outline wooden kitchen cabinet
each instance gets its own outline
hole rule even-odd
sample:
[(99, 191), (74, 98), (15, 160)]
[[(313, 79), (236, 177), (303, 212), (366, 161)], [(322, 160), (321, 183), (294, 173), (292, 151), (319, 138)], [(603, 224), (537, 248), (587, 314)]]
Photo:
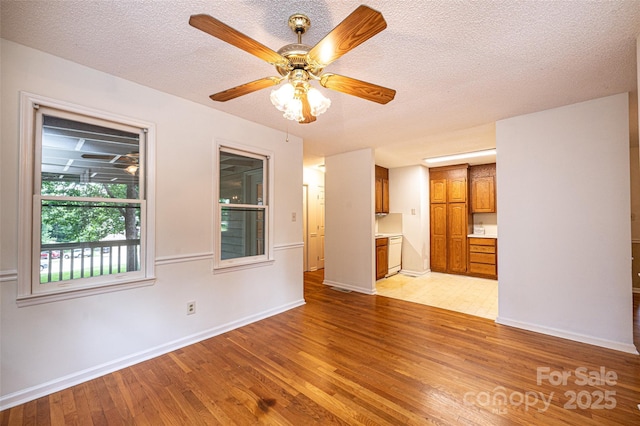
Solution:
[(496, 192), (495, 187), (496, 163), (476, 166), (469, 168), (471, 200), (471, 213), (492, 213), (496, 212)]
[(467, 183), (468, 169), (467, 165), (434, 168), (430, 168), (430, 245), (431, 253), (430, 258), (431, 270), (437, 272), (464, 274), (467, 270), (467, 235), (469, 230), (470, 220), (468, 204), (468, 188)]
[(388, 271), (388, 238), (378, 238), (375, 240), (376, 244), (376, 280), (382, 279), (387, 275)]
[(447, 232), (448, 268), (448, 272), (457, 273), (464, 273), (467, 269), (467, 246), (468, 220), (467, 207), (466, 203), (448, 203), (447, 208), (448, 225)]
[(447, 178), (443, 178), (439, 179), (430, 179), (430, 203), (447, 203), (447, 190), (446, 192), (447, 184)]
[(438, 203), (430, 205), (430, 226), (431, 230), (430, 234), (431, 256), (431, 270), (438, 272), (446, 272), (447, 268), (447, 205), (442, 203)]
[(493, 238), (469, 238), (469, 266), (468, 271), (469, 275), (477, 276), (485, 278), (497, 279), (497, 239)]
[(389, 214), (389, 176), (388, 169), (375, 165), (375, 214)]
[(448, 190), (447, 201), (450, 203), (465, 203), (467, 200), (467, 182), (466, 169), (462, 174), (457, 171), (454, 175), (447, 180), (447, 186)]

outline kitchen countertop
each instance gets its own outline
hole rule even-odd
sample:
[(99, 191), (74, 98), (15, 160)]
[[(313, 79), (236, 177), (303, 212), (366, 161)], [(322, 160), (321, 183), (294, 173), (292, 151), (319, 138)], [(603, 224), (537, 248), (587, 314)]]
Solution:
[(391, 237), (402, 236), (402, 234), (400, 233), (376, 233), (375, 236), (376, 240), (378, 238), (387, 238)]
[(497, 234), (468, 234), (467, 237), (470, 238), (488, 238), (497, 239)]

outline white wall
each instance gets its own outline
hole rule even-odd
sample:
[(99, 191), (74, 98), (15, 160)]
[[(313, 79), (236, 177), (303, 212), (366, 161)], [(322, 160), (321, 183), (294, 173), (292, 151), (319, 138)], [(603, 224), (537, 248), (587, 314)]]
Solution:
[(375, 182), (373, 149), (365, 149), (326, 157), (325, 159), (325, 210), (326, 222), (324, 284), (369, 294), (375, 294), (375, 274), (374, 227), (375, 197), (374, 188)]
[(498, 204), (500, 209), (499, 274), (499, 315), (496, 322), (634, 353), (632, 325), (630, 206), (628, 94), (624, 93), (581, 103), (504, 120), (497, 123), (497, 148), (499, 157), (497, 174)]
[(401, 231), (403, 235), (402, 256), (402, 272), (411, 275), (421, 275), (429, 271), (430, 266), (429, 219), (430, 214), (429, 201), (429, 176), (427, 167), (419, 165), (389, 169), (390, 214), (402, 214), (402, 227)]
[[(1, 90), (2, 139), (1, 144), (0, 292), (1, 298), (0, 409), (13, 405), (168, 351), (299, 305), (303, 303), (302, 260), (302, 233), (300, 221), (292, 222), (292, 213), (302, 218), (302, 140), (282, 133), (194, 103), (4, 40), (1, 45), (2, 63)], [(156, 282), (154, 286), (20, 308), (16, 306), (17, 225), (18, 131), (19, 91), (24, 91), (155, 123), (157, 132), (156, 239)], [(275, 164), (275, 263), (269, 266), (219, 274), (212, 274), (213, 231), (212, 226), (214, 178), (212, 174), (214, 137), (272, 150)], [(186, 316), (186, 302), (196, 300), (196, 315)]]
[(634, 292), (640, 293), (640, 168), (638, 167), (640, 159), (640, 151), (638, 148), (640, 113), (638, 94), (638, 88), (640, 88), (640, 36), (638, 36), (636, 43), (637, 81), (636, 91), (634, 92), (631, 104), (635, 109), (635, 119), (631, 118), (632, 127), (631, 131), (632, 137), (632, 146), (635, 146), (631, 150), (631, 167), (632, 181), (631, 185), (632, 193), (632, 210), (633, 218), (632, 222), (633, 256), (633, 280)]

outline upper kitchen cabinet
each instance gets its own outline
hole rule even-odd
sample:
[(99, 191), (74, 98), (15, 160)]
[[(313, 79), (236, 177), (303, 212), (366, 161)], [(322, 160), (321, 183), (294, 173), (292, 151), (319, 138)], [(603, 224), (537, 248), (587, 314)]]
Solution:
[(496, 212), (495, 180), (496, 172), (496, 163), (481, 165), (470, 167), (469, 171), (471, 200), (471, 213), (492, 213)]
[(437, 179), (430, 179), (430, 203), (447, 203), (447, 190), (446, 192), (447, 184), (447, 178), (441, 178)]
[(430, 168), (430, 203), (466, 203), (468, 191), (468, 165), (461, 165)]
[(389, 172), (387, 168), (376, 165), (375, 168), (375, 214), (389, 214)]
[(458, 169), (450, 170), (447, 184), (448, 188), (448, 203), (465, 203), (467, 200), (467, 172), (466, 168), (462, 169)]

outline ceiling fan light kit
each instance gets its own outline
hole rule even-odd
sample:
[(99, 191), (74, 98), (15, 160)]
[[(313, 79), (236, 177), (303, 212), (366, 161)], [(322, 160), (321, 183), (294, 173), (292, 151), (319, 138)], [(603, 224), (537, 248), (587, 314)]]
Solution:
[(325, 67), (349, 51), (386, 28), (386, 23), (381, 13), (362, 4), (312, 48), (302, 43), (302, 36), (312, 24), (310, 20), (305, 14), (294, 14), (289, 17), (288, 25), (297, 36), (297, 43), (285, 45), (276, 52), (214, 18), (205, 14), (192, 15), (189, 21), (190, 25), (217, 38), (243, 50), (275, 66), (281, 77), (268, 77), (228, 89), (210, 96), (212, 100), (222, 102), (285, 82), (280, 88), (271, 90), (270, 99), (273, 105), (282, 112), (285, 118), (304, 124), (314, 122), (317, 116), (327, 111), (331, 104), (330, 100), (310, 84), (311, 79), (317, 81), (322, 87), (385, 105), (395, 97), (395, 90), (347, 77), (323, 72)]

